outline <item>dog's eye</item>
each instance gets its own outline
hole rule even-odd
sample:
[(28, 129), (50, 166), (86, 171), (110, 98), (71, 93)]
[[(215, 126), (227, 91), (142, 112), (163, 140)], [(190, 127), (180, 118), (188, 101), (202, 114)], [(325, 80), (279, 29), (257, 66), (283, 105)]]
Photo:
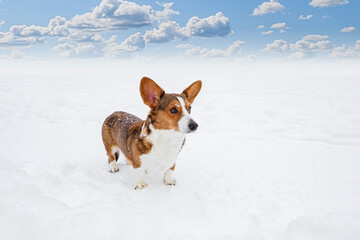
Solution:
[(191, 106), (189, 106), (188, 111), (190, 114), (191, 112)]
[(174, 114), (178, 113), (178, 110), (174, 107), (175, 108), (171, 108), (170, 111), (173, 115)]

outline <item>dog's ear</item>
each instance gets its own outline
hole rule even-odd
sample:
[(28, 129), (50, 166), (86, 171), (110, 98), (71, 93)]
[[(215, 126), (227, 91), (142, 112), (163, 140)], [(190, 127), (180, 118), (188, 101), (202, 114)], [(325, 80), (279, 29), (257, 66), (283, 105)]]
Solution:
[(201, 89), (202, 85), (202, 82), (199, 80), (190, 85), (189, 87), (184, 90), (182, 94), (184, 94), (190, 103), (192, 104), (195, 98), (198, 94)]
[(153, 80), (147, 77), (143, 77), (141, 80), (140, 87), (140, 93), (144, 103), (150, 107), (151, 108), (155, 108), (158, 106), (160, 99), (164, 94), (165, 93), (163, 89), (156, 84)]

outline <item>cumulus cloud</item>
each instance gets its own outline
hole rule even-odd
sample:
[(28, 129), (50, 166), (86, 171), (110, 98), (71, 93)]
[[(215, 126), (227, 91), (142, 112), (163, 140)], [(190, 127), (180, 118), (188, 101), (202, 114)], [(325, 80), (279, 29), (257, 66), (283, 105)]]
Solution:
[(209, 58), (224, 57), (235, 56), (241, 54), (242, 51), (241, 46), (245, 42), (243, 41), (234, 41), (228, 48), (224, 50), (220, 49), (209, 49), (191, 45), (189, 44), (183, 44), (175, 46), (178, 48), (182, 48), (186, 49), (185, 53), (188, 55), (193, 56), (204, 58)]
[(331, 53), (329, 55), (328, 53), (328, 58), (349, 58), (360, 57), (360, 39), (358, 39), (355, 43), (355, 44), (352, 48), (351, 46), (347, 48), (345, 44), (340, 47), (335, 47)]
[(18, 37), (29, 37), (31, 36), (36, 37), (40, 37), (45, 35), (49, 33), (49, 32), (48, 28), (39, 26), (31, 25), (32, 26), (20, 25), (14, 25), (10, 27), (10, 34), (11, 34)]
[(130, 36), (125, 40), (119, 44), (116, 42), (117, 36), (113, 35), (110, 39), (105, 41), (105, 46), (103, 49), (104, 53), (106, 57), (114, 57), (123, 55), (127, 53), (130, 53), (140, 51), (145, 47), (145, 42), (144, 38), (141, 33), (138, 32)]
[(187, 23), (185, 27), (180, 27), (180, 25), (174, 21), (170, 21), (164, 22), (159, 24), (159, 28), (146, 31), (144, 38), (147, 43), (161, 43), (170, 41), (175, 40), (185, 40), (189, 38), (194, 36), (207, 37), (224, 37), (232, 33), (230, 26), (229, 19), (223, 15), (223, 13), (219, 12), (215, 15), (205, 18), (201, 19), (197, 17), (192, 17)]
[(360, 39), (355, 42), (355, 47), (354, 48), (358, 50), (360, 50)]
[(0, 29), (2, 26), (3, 25), (6, 23), (4, 20), (1, 20), (0, 23)]
[(270, 28), (273, 29), (278, 29), (285, 28), (286, 27), (286, 23), (282, 22), (283, 23), (278, 23), (272, 24)]
[(151, 43), (161, 43), (168, 42), (170, 41), (179, 39), (184, 40), (188, 38), (188, 37), (185, 33), (185, 32), (179, 25), (179, 24), (174, 21), (169, 21), (160, 24), (158, 29), (149, 30), (144, 34), (144, 38), (146, 42)]
[(241, 63), (245, 63), (254, 62), (256, 59), (256, 55), (250, 54), (251, 55), (239, 57), (235, 59), (236, 62)]
[(329, 38), (329, 36), (325, 35), (307, 35), (303, 37), (303, 40), (308, 41), (318, 41), (325, 40)]
[(32, 55), (28, 55), (21, 51), (21, 49), (17, 48), (13, 48), (10, 54), (11, 55), (0, 55), (0, 60), (12, 60), (29, 61), (34, 61), (38, 60), (38, 58)]
[(264, 29), (266, 27), (264, 25), (260, 25), (256, 28), (259, 29)]
[(208, 18), (201, 19), (197, 16), (190, 18), (185, 27), (185, 29), (186, 35), (190, 36), (211, 37), (218, 36), (223, 37), (228, 35), (233, 32), (232, 31), (230, 27), (229, 19), (221, 12), (218, 12), (216, 15), (207, 17)]
[(331, 41), (327, 40), (321, 40), (307, 39), (303, 38), (302, 40), (297, 41), (294, 45), (294, 49), (298, 51), (305, 52), (320, 52), (330, 50), (333, 48)]
[(268, 35), (273, 33), (273, 30), (268, 30), (270, 31), (264, 31), (260, 33), (263, 35)]
[(325, 35), (307, 35), (300, 40), (294, 43), (290, 43), (290, 45), (287, 41), (281, 40), (283, 39), (276, 40), (272, 43), (266, 45), (262, 52), (269, 52), (273, 53), (278, 52), (294, 52), (297, 53), (293, 55), (293, 58), (303, 55), (299, 53), (309, 54), (310, 53), (325, 52), (333, 49), (332, 43), (328, 39), (329, 37)]
[(260, 51), (264, 52), (286, 52), (291, 50), (291, 47), (289, 43), (288, 45), (288, 42), (281, 39), (277, 40), (276, 39), (273, 43), (267, 44), (265, 48)]
[(274, 13), (278, 11), (281, 11), (285, 9), (284, 5), (280, 4), (277, 0), (270, 0), (270, 2), (264, 2), (256, 8), (253, 10), (253, 14), (251, 15), (255, 16), (262, 15), (270, 13)]
[(356, 28), (352, 26), (348, 27), (345, 27), (340, 30), (342, 32), (349, 33), (347, 32), (352, 32), (356, 30)]
[(69, 20), (63, 17), (57, 16), (49, 21), (49, 25), (44, 27), (32, 25), (31, 26), (21, 25), (17, 25), (11, 26), (9, 32), (0, 34), (0, 47), (24, 46), (28, 46), (35, 43), (44, 42), (44, 37), (59, 37), (59, 41), (87, 42), (99, 41), (99, 33), (117, 30), (140, 27), (150, 25), (155, 21), (161, 21), (170, 17), (170, 16), (179, 13), (171, 9), (174, 3), (168, 3), (162, 4), (164, 11), (155, 11), (151, 6), (145, 5), (139, 5), (135, 3), (122, 0), (103, 0), (90, 12), (75, 16)]
[(279, 29), (281, 33), (285, 32), (287, 28), (288, 29), (289, 29), (291, 28), (287, 26), (285, 22), (279, 22), (281, 23), (276, 23), (271, 25), (270, 29)]
[(159, 21), (168, 21), (172, 15), (177, 15), (181, 14), (179, 12), (172, 9), (171, 7), (172, 7), (174, 3), (173, 2), (167, 3), (156, 3), (165, 8), (163, 9), (165, 10), (156, 12), (156, 15)]
[[(102, 0), (98, 6), (94, 7), (91, 11), (77, 15), (69, 19), (60, 16), (56, 16), (50, 20), (47, 26), (39, 26), (13, 25), (7, 33), (0, 32), (0, 48), (27, 47), (37, 43), (43, 43), (46, 37), (53, 37), (64, 43), (56, 45), (52, 50), (60, 52), (60, 56), (65, 57), (76, 57), (98, 55), (104, 55), (110, 57), (117, 56), (133, 52), (140, 51), (144, 48), (146, 43), (162, 43), (177, 40), (186, 40), (191, 37), (225, 37), (232, 33), (229, 20), (223, 13), (219, 12), (217, 14), (204, 18), (200, 18), (196, 16), (189, 19), (185, 26), (181, 27), (177, 22), (168, 20), (174, 15), (178, 15), (180, 13), (172, 9), (174, 3), (156, 3), (164, 8), (162, 11), (157, 11), (148, 5), (141, 5), (123, 0)], [(151, 30), (147, 30), (144, 34), (138, 32), (130, 36), (120, 44), (116, 42), (116, 35), (107, 40), (104, 39), (103, 34), (107, 32), (133, 28), (138, 28), (155, 24), (158, 23), (158, 27)]]
[(308, 20), (314, 17), (313, 16), (313, 15), (310, 14), (306, 16), (302, 15), (300, 15), (298, 19), (301, 20)]
[(300, 60), (306, 58), (307, 55), (303, 52), (296, 52), (292, 54), (288, 57), (292, 60)]
[(141, 6), (133, 2), (129, 2), (121, 0), (103, 0), (99, 5), (94, 8), (92, 12), (88, 12), (84, 14), (74, 16), (71, 20), (66, 23), (68, 28), (74, 28), (89, 31), (98, 31), (96, 32), (105, 31), (118, 30), (144, 26), (149, 25), (155, 20), (155, 11), (148, 5), (143, 5)]
[(36, 43), (40, 43), (44, 42), (44, 37), (40, 36), (41, 37), (35, 36), (16, 36), (9, 32), (5, 33), (0, 32), (0, 47), (15, 47), (28, 46)]
[(350, 2), (346, 0), (312, 0), (309, 4), (310, 6), (317, 7), (334, 7), (334, 6), (347, 4)]
[(51, 49), (54, 51), (56, 51), (60, 52), (59, 56), (62, 57), (66, 58), (71, 57), (82, 57), (91, 55), (92, 56), (96, 55), (96, 49), (94, 45), (90, 43), (77, 43), (76, 46), (72, 44), (66, 43), (62, 44), (59, 44)]

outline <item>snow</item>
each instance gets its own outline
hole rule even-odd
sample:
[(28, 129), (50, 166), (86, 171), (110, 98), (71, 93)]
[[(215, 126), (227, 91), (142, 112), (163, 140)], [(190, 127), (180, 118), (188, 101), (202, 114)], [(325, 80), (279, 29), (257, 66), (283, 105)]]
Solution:
[[(356, 240), (360, 238), (360, 72), (357, 63), (342, 64), (298, 63), (291, 64), (277, 63), (231, 64), (212, 62), (197, 64), (175, 64), (110, 62), (86, 63), (79, 61), (71, 64), (57, 63), (31, 63), (1, 64), (0, 80), (0, 235), (2, 239), (203, 239), (226, 240), (242, 239), (251, 240)], [(166, 186), (161, 176), (151, 176), (147, 181), (148, 187), (142, 190), (133, 190), (133, 172), (129, 165), (121, 163), (119, 172), (111, 175), (101, 137), (101, 125), (105, 118), (116, 110), (128, 111), (144, 119), (149, 111), (140, 98), (139, 83), (142, 76), (152, 77), (166, 92), (180, 92), (197, 79), (203, 80), (203, 88), (192, 106), (192, 116), (199, 125), (197, 132), (187, 135), (187, 141), (179, 156), (174, 174), (177, 186)]]

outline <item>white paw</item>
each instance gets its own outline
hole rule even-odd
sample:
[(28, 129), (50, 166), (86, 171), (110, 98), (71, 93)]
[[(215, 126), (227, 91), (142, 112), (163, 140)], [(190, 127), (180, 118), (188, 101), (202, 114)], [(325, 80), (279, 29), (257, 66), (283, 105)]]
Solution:
[(172, 178), (164, 178), (164, 183), (167, 185), (176, 185), (176, 179), (171, 177)]
[(148, 186), (147, 185), (146, 183), (138, 183), (135, 187), (135, 189), (142, 189)]
[(170, 169), (168, 170), (164, 173), (164, 183), (167, 185), (176, 185), (176, 179), (172, 177), (172, 172), (174, 172)]
[(116, 161), (112, 161), (111, 163), (110, 161), (110, 171), (111, 173), (115, 173), (115, 172), (119, 171), (119, 169), (117, 165)]

